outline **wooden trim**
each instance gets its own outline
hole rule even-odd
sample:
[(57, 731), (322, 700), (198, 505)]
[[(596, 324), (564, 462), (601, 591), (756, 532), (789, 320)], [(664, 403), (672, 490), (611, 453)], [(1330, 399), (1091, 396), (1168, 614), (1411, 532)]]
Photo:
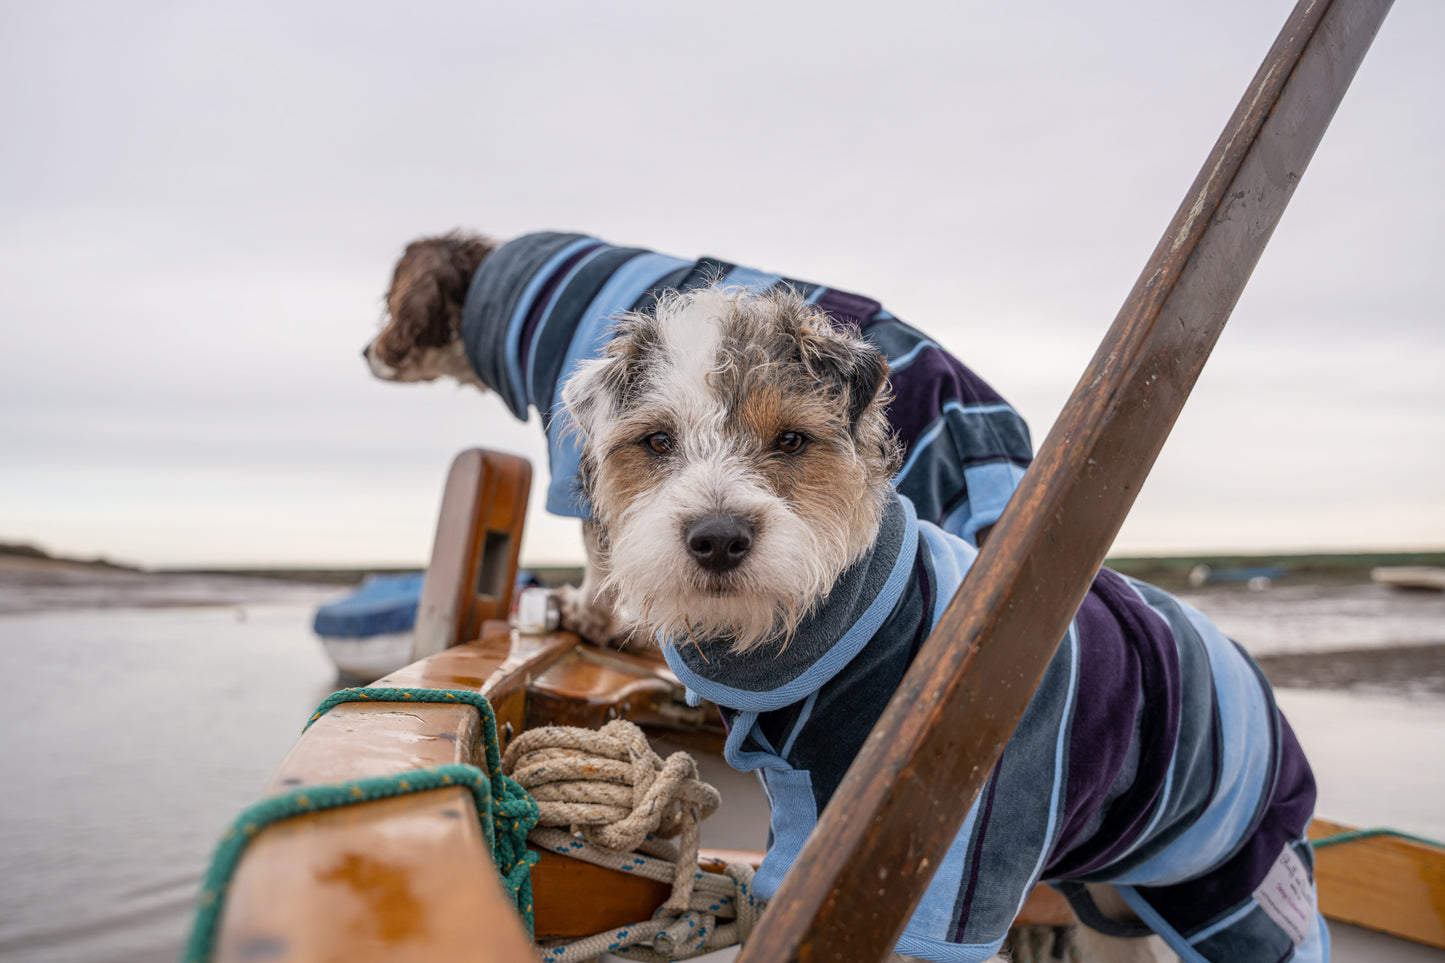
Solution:
[[(527, 960), (532, 947), (489, 859), (469, 793), (459, 788), (385, 800), (292, 819), (264, 831), (249, 847), (229, 893), (215, 956), (217, 962), (341, 960), (426, 961), (476, 959), (478, 946), (488, 947), (496, 960)], [(442, 860), (426, 860), (422, 854), (445, 854)]]
[[(461, 789), (449, 789), (363, 804), (288, 820), (264, 830), (246, 850), (228, 892), (215, 958), (220, 963), (242, 963), (249, 960), (306, 961), (327, 959), (409, 961), (464, 959), (479, 945), (495, 946), (501, 959), (525, 959), (531, 945), (492, 865), (469, 793)], [(471, 761), (477, 726), (476, 712), (469, 707), (379, 703), (339, 705), (316, 722), (297, 743), (273, 779), (271, 790), (402, 771), (439, 764)]]
[[(740, 957), (741, 963), (771, 963), (794, 959), (867, 961), (890, 952), (1018, 720), (1158, 452), (1389, 5), (1388, 0), (1300, 0), (1241, 102), (967, 578), (892, 698)], [(888, 886), (876, 882), (886, 868)]]
[[(357, 805), (289, 820), (262, 831), (244, 854), (227, 894), (216, 953), (219, 962), (338, 960), (360, 961), (533, 960), (531, 945), (490, 860), (469, 793), (448, 789)], [(479, 717), (471, 707), (422, 703), (345, 703), (334, 708), (303, 733), (272, 779), (268, 792), (443, 764), (477, 762), (481, 753)], [(477, 642), (450, 648), (381, 680), (376, 686), (478, 690), (498, 707), (499, 725), (521, 728), (527, 682), (579, 642), (573, 635), (513, 636), (504, 623), (490, 622)]]
[(685, 703), (685, 689), (662, 660), (651, 656), (655, 649), (641, 655), (579, 644), (532, 681), (528, 689), (527, 728), (543, 725), (561, 725), (597, 729), (616, 718), (625, 718), (639, 725), (653, 738), (680, 738), (692, 749), (703, 748), (715, 754), (721, 754), (725, 732), (715, 706), (709, 703), (692, 708)]
[[(535, 901), (536, 939), (577, 939), (649, 919), (670, 893), (671, 885), (610, 869), (544, 850), (532, 873)], [(1069, 925), (1078, 921), (1064, 896), (1043, 884), (1036, 886), (1018, 915), (1016, 925)], [(699, 869), (721, 875), (728, 864), (742, 862), (757, 868), (765, 854), (759, 850), (702, 849), (699, 853)]]
[(505, 622), (484, 623), (477, 641), (454, 647), (414, 663), (376, 682), (377, 687), (419, 687), (441, 689), (470, 689), (481, 692), (491, 703), (503, 743), (507, 742), (508, 734), (522, 731), (525, 726), (528, 686), (555, 662), (568, 654), (581, 641), (574, 635), (562, 632), (539, 635), (523, 635), (511, 632)]
[(531, 479), (531, 465), (520, 457), (482, 449), (468, 449), (453, 460), (444, 491), (436, 535), (414, 628), (413, 659), (420, 659), (478, 637), (484, 621), (507, 618), (512, 598)]
[[(1365, 927), (1423, 944), (1445, 949), (1445, 850), (1404, 839), (1383, 836), (1360, 839), (1315, 850), (1315, 873), (1321, 912), (1330, 919)], [(1351, 831), (1351, 827), (1316, 819), (1308, 830), (1311, 839)]]

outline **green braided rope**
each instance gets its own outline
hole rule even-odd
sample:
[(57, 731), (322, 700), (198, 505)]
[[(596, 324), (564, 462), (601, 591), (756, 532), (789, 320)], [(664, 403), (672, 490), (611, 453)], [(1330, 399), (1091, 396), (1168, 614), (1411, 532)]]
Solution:
[(1386, 828), (1370, 828), (1346, 831), (1310, 840), (1312, 847), (1316, 849), (1374, 837), (1387, 837), (1401, 839), (1439, 849), (1445, 849), (1445, 843), (1424, 837)]
[(472, 705), (478, 712), (482, 721), (485, 770), (491, 786), (493, 802), (491, 821), (478, 812), (493, 859), (509, 891), (513, 892), (529, 932), (532, 928), (532, 896), (529, 869), (538, 857), (525, 848), (526, 837), (539, 818), (538, 805), (519, 784), (501, 771), (501, 755), (494, 712), (488, 700), (477, 692), (467, 690), (417, 689), (366, 687), (339, 690), (323, 700), (303, 728), (303, 732), (335, 705), (350, 702), (410, 702)]
[(483, 833), (505, 887), (510, 893), (530, 934), (533, 926), (530, 867), (539, 857), (525, 848), (525, 838), (538, 819), (538, 806), (519, 784), (502, 774), (494, 714), (487, 700), (475, 692), (459, 690), (352, 688), (329, 695), (310, 718), (303, 731), (337, 704), (356, 701), (451, 703), (470, 704), (480, 713), (484, 730), (486, 770), (467, 764), (451, 764), (387, 775), (293, 789), (253, 804), (242, 812), (222, 836), (200, 887), (196, 917), (183, 957), (184, 963), (203, 963), (210, 958), (229, 882), (247, 844), (267, 826), (291, 817), (357, 803), (456, 786), (470, 788)]

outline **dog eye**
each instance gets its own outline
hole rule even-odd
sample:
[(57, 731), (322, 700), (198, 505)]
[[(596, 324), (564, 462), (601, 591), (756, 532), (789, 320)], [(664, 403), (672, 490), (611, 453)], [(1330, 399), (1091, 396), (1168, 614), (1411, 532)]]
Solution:
[(780, 434), (775, 443), (775, 447), (780, 451), (786, 454), (795, 454), (803, 448), (806, 442), (805, 436), (795, 431), (787, 431)]
[(669, 454), (673, 449), (673, 440), (667, 432), (656, 432), (649, 435), (644, 439), (644, 443), (653, 452), (660, 455)]

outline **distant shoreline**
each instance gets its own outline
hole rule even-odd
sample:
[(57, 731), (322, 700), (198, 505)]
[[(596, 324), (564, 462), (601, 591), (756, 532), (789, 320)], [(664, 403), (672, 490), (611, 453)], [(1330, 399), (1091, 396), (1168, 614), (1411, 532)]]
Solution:
[(1176, 587), (1189, 584), (1190, 573), (1200, 566), (1205, 566), (1217, 573), (1253, 569), (1280, 569), (1284, 573), (1277, 581), (1329, 583), (1370, 581), (1370, 570), (1379, 567), (1412, 566), (1445, 567), (1445, 551), (1420, 551), (1392, 552), (1367, 552), (1153, 556), (1122, 556), (1105, 558), (1106, 566), (1125, 574), (1166, 587)]
[[(1332, 583), (1369, 581), (1371, 569), (1382, 566), (1445, 566), (1445, 550), (1436, 551), (1186, 555), (1109, 557), (1104, 563), (1113, 570), (1167, 587), (1189, 585), (1189, 574), (1202, 565), (1218, 573), (1266, 567), (1284, 571), (1279, 581)], [(78, 559), (52, 555), (33, 544), (0, 543), (0, 561), (5, 569), (28, 568), (25, 562), (33, 562), (36, 570), (70, 569), (77, 574), (86, 570), (144, 575), (225, 577), (346, 586), (358, 584), (368, 575), (413, 572), (424, 570), (425, 564), (409, 566), (169, 566), (150, 569), (112, 561), (102, 556), (94, 559)], [(521, 567), (535, 574), (544, 585), (556, 585), (581, 579), (582, 565), (525, 565)]]
[(132, 609), (225, 606), (241, 608), (250, 604), (299, 601), (311, 604), (337, 591), (338, 586), (302, 579), (274, 579), (228, 575), (189, 575), (149, 572), (127, 566), (27, 554), (0, 553), (0, 616), (45, 612), (102, 609)]
[[(1189, 574), (1202, 564), (1219, 573), (1248, 568), (1277, 568), (1285, 571), (1280, 581), (1335, 583), (1369, 581), (1372, 568), (1383, 566), (1445, 566), (1445, 551), (1418, 551), (1414, 552), (1376, 552), (1147, 556), (1123, 556), (1107, 558), (1105, 564), (1116, 571), (1170, 588), (1189, 584)], [(258, 577), (275, 580), (355, 584), (368, 574), (392, 574), (423, 570), (424, 564), (410, 567), (315, 567), (247, 567), (165, 568), (157, 571), (169, 574)], [(535, 574), (547, 586), (581, 579), (582, 565), (528, 565), (524, 562), (521, 567)]]
[(39, 562), (49, 562), (80, 566), (91, 566), (111, 570), (140, 572), (141, 568), (137, 566), (114, 561), (102, 555), (89, 559), (82, 559), (55, 555), (32, 543), (0, 542), (0, 559), (13, 560), (33, 560)]

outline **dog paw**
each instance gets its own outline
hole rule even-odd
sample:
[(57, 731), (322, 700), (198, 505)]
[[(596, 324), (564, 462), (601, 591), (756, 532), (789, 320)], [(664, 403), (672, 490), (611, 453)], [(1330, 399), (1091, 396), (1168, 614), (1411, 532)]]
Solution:
[(563, 629), (577, 634), (589, 642), (601, 646), (620, 647), (629, 639), (629, 634), (616, 618), (610, 607), (599, 605), (582, 589), (571, 586), (563, 586), (557, 590), (560, 610), (560, 622)]

